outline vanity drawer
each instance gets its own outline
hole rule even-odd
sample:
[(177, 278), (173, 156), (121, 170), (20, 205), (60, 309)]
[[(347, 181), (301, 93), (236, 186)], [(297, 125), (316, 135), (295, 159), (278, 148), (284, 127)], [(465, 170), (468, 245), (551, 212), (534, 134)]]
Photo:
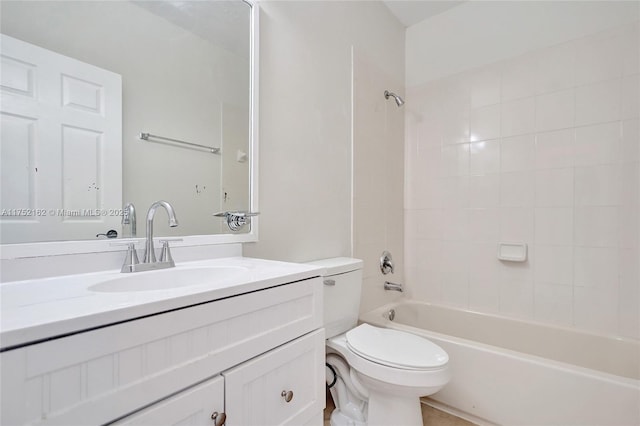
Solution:
[(225, 378), (225, 409), (228, 414), (226, 426), (255, 426), (300, 425), (306, 424), (322, 412), (325, 404), (325, 387), (324, 383), (325, 355), (324, 329), (320, 329), (271, 351), (228, 371), (222, 373)]
[(159, 402), (150, 407), (112, 424), (116, 426), (149, 426), (194, 425), (213, 426), (212, 416), (215, 412), (219, 418), (224, 414), (224, 378), (220, 376), (216, 377), (167, 399)]
[(13, 425), (27, 424), (74, 425), (105, 424), (130, 413), (283, 344), (322, 326), (322, 283), (319, 277), (301, 281), (134, 320), (0, 353), (2, 403), (0, 424)]

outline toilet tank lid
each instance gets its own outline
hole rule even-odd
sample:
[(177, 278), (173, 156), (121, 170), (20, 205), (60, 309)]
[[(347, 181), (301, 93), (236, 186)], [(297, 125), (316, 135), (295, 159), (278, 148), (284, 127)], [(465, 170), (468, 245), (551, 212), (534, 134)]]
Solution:
[(359, 259), (344, 257), (336, 257), (309, 262), (306, 264), (322, 267), (326, 269), (325, 276), (329, 276), (353, 271), (357, 270), (362, 269), (363, 265), (363, 261)]

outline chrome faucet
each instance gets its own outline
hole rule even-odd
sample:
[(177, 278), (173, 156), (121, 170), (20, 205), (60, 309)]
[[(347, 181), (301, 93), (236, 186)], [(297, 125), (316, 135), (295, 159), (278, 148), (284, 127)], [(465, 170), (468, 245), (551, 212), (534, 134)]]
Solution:
[[(161, 206), (165, 208), (169, 217), (169, 227), (176, 227), (178, 224), (173, 207), (166, 201), (157, 201), (150, 206), (147, 216), (147, 221), (145, 247), (143, 262), (139, 262), (136, 249), (136, 242), (121, 242), (111, 244), (113, 245), (126, 245), (128, 249), (121, 271), (123, 273), (138, 272), (175, 267), (175, 263), (170, 253), (169, 246), (169, 241), (183, 241), (180, 239), (161, 239), (162, 247), (160, 259), (157, 262), (154, 250), (153, 237), (153, 221), (157, 208)], [(135, 223), (135, 209), (133, 212), (133, 223)], [(127, 206), (134, 207), (130, 202)], [(131, 213), (128, 218), (131, 219)]]
[(130, 237), (135, 239), (137, 232), (137, 225), (136, 212), (135, 207), (133, 203), (127, 203), (123, 209), (122, 224), (125, 225), (130, 225), (130, 229), (131, 233)]
[(390, 290), (394, 291), (403, 292), (403, 285), (401, 284), (392, 283), (388, 281), (385, 281), (384, 285), (384, 289), (386, 290)]
[(164, 207), (169, 217), (169, 226), (174, 227), (178, 226), (178, 222), (176, 218), (174, 208), (167, 202), (162, 200), (153, 203), (150, 207), (147, 214), (146, 231), (145, 250), (142, 263), (147, 264), (153, 264), (157, 262), (154, 250), (153, 237), (153, 222), (156, 211), (158, 207)]

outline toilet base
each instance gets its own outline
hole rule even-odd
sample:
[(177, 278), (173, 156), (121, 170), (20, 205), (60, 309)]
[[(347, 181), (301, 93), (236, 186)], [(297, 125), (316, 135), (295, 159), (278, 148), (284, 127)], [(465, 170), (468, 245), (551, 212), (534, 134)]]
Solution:
[(423, 426), (423, 421), (420, 400), (418, 397), (399, 397), (388, 394), (382, 394), (371, 390), (369, 396), (368, 419), (367, 426), (387, 426), (392, 425), (415, 426)]
[(367, 426), (367, 422), (361, 422), (352, 418), (346, 415), (336, 408), (331, 414), (330, 421), (330, 426)]

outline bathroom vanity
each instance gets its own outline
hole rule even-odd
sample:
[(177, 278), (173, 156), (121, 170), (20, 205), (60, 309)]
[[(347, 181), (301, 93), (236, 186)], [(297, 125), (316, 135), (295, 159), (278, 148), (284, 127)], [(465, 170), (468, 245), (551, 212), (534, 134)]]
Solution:
[(2, 324), (0, 337), (1, 399), (1, 423), (7, 425), (141, 424), (248, 425), (321, 424), (324, 405), (324, 330), (322, 326), (322, 268), (239, 257), (184, 263), (170, 270), (123, 274), (113, 271), (1, 284)]

